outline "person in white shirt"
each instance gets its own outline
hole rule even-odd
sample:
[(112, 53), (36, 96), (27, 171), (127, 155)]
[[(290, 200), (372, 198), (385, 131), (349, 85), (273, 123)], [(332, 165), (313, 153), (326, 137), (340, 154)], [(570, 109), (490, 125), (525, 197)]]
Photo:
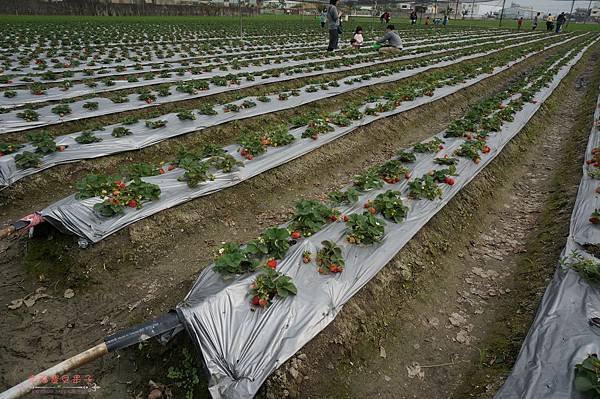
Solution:
[(353, 47), (355, 48), (359, 48), (364, 44), (363, 31), (362, 27), (361, 26), (357, 26), (353, 37), (350, 42)]

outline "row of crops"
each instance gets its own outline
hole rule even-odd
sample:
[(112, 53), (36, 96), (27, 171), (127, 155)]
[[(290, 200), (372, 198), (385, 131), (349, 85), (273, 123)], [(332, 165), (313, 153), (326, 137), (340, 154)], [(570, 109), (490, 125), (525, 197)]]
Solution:
[(599, 95), (594, 115), (594, 122), (588, 141), (583, 168), (583, 173), (570, 223), (570, 233), (555, 274), (544, 295), (536, 317), (522, 348), (512, 373), (498, 395), (499, 398), (511, 398), (523, 391), (541, 392), (548, 397), (575, 397), (583, 393), (596, 398), (600, 393), (599, 379), (600, 367), (598, 338), (600, 298), (597, 287), (600, 280), (600, 261), (599, 257), (600, 233), (597, 227), (600, 222), (600, 187), (598, 183), (600, 166), (600, 99)]
[[(249, 243), (224, 242), (212, 264), (205, 267), (177, 311), (186, 330), (201, 349), (214, 383), (211, 390), (216, 397), (253, 397), (268, 375), (328, 325), (348, 300), (372, 279), (407, 242), (493, 159), (526, 124), (590, 46), (600, 41), (596, 34), (553, 35), (502, 31), (405, 31), (407, 47), (399, 54), (384, 56), (369, 48), (324, 54), (322, 33), (276, 34), (259, 26), (246, 31), (242, 44), (226, 29), (173, 27), (164, 25), (151, 33), (109, 25), (94, 33), (72, 35), (59, 23), (42, 31), (35, 25), (19, 26), (17, 34), (4, 28), (1, 42), (0, 109), (0, 187), (9, 192), (14, 184), (62, 164), (81, 162), (149, 147), (163, 141), (187, 137), (221, 125), (236, 130), (232, 122), (300, 107), (293, 117), (252, 129), (238, 129), (232, 142), (183, 147), (157, 164), (123, 160), (114, 174), (98, 170), (76, 181), (71, 195), (46, 205), (34, 215), (63, 232), (78, 236), (85, 245), (98, 242), (140, 220), (199, 197), (210, 195), (279, 167), (367, 126), (444, 98), (505, 72), (533, 57), (544, 55), (544, 61), (511, 79), (503, 92), (482, 99), (443, 131), (409, 148), (397, 148), (396, 156), (355, 176), (343, 190), (326, 193), (328, 201), (302, 200), (295, 204), (295, 212), (286, 224), (269, 228)], [(303, 106), (350, 94), (374, 85), (386, 85), (386, 92), (355, 100), (330, 111), (305, 111)], [(299, 81), (294, 89), (268, 91), (268, 86), (286, 81)], [(235, 91), (235, 101), (213, 103), (212, 96)], [(71, 127), (73, 122), (85, 123), (85, 129)], [(256, 95), (254, 91), (267, 87), (267, 92)]]

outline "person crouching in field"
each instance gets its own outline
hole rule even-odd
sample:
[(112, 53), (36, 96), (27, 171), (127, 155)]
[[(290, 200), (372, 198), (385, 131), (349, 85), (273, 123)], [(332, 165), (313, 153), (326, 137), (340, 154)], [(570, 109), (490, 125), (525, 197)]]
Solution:
[(392, 52), (398, 52), (402, 50), (403, 46), (402, 41), (400, 37), (395, 30), (394, 25), (388, 25), (386, 29), (385, 35), (376, 42), (384, 45), (378, 50), (383, 53)]
[(357, 49), (361, 47), (364, 43), (363, 32), (363, 30), (361, 26), (357, 26), (353, 37), (350, 42), (352, 46), (352, 47)]

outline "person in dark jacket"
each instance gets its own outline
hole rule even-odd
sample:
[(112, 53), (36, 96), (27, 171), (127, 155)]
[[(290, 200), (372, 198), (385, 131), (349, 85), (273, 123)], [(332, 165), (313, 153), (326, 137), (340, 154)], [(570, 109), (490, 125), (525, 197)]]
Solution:
[(329, 43), (327, 51), (333, 51), (338, 48), (339, 33), (340, 25), (340, 19), (341, 13), (338, 11), (336, 6), (339, 0), (330, 0), (330, 3), (327, 9), (327, 21), (329, 32)]
[(563, 12), (557, 17), (556, 24), (556, 28), (555, 32), (559, 34), (561, 30), (566, 21), (566, 17), (564, 12)]

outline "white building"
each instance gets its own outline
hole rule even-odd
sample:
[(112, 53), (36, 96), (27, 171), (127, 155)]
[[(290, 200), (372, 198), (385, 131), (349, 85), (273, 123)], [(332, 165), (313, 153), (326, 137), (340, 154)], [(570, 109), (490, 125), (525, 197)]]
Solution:
[(501, 10), (501, 6), (473, 3), (462, 3), (462, 11), (466, 11), (465, 16), (468, 17), (482, 17), (491, 15), (495, 15), (499, 14)]
[(541, 11), (535, 9), (531, 7), (522, 6), (516, 3), (512, 3), (510, 7), (503, 9), (503, 18), (508, 19), (516, 19), (520, 18), (529, 19), (533, 19), (536, 14)]

